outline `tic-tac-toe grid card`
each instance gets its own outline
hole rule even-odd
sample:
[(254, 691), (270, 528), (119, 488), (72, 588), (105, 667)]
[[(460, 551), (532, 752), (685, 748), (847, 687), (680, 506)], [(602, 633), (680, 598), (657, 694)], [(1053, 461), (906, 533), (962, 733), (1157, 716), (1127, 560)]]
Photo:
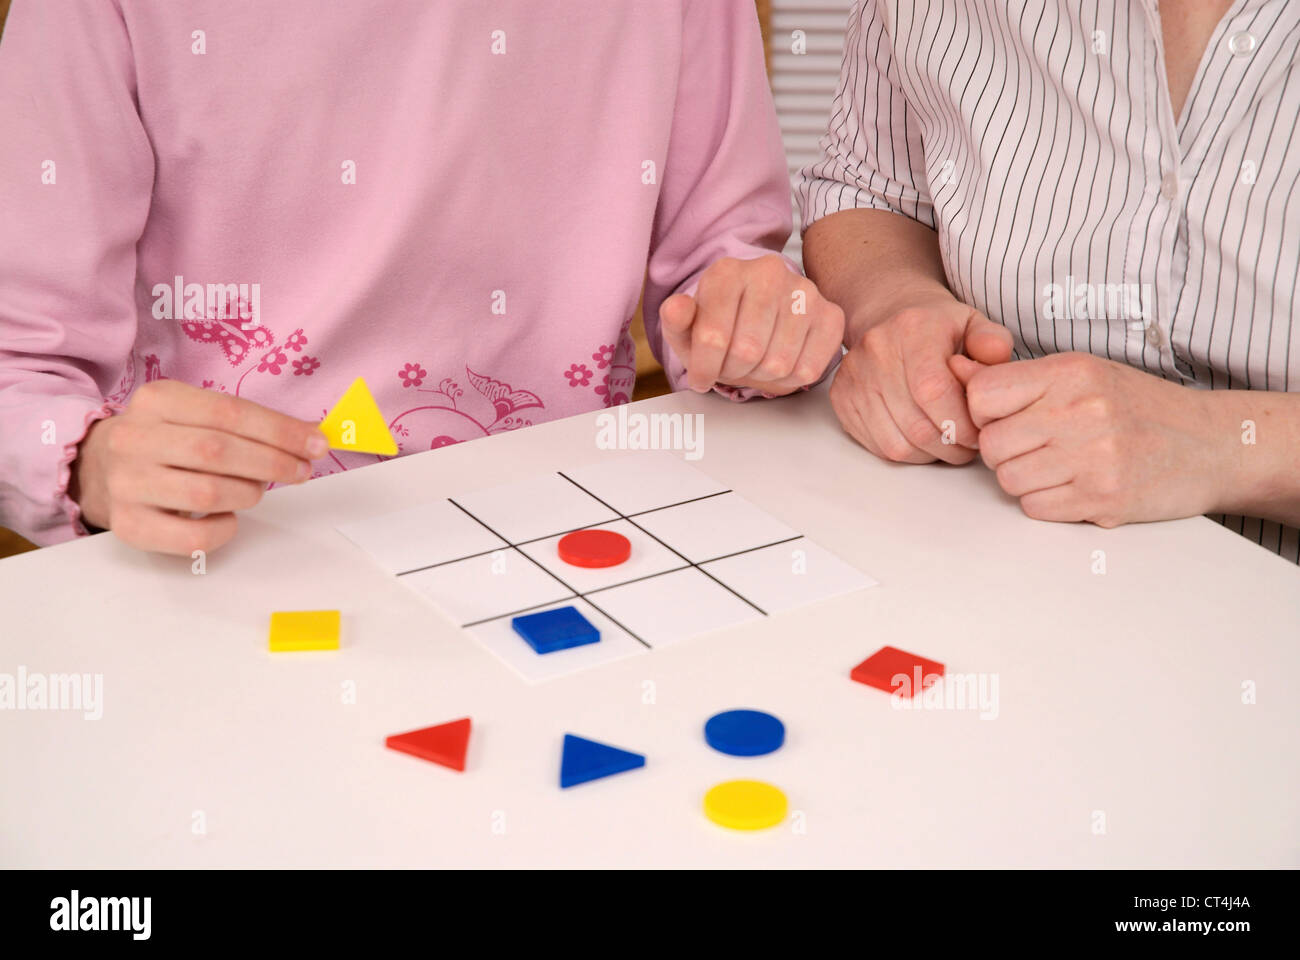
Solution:
[[(340, 526), (339, 531), (531, 682), (545, 680), (866, 587), (876, 582), (700, 471), (668, 453), (655, 452), (547, 474)], [(536, 653), (512, 628), (513, 617), (572, 605), (601, 632), (599, 642), (543, 654)], [(625, 536), (631, 544), (630, 558), (614, 566), (597, 568), (574, 566), (560, 558), (556, 543), (566, 534), (579, 529), (611, 530)]]

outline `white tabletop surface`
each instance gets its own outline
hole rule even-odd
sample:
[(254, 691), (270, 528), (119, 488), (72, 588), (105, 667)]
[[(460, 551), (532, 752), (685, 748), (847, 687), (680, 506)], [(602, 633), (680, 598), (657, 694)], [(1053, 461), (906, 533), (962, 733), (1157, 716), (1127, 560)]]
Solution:
[[(0, 866), (1031, 866), (1216, 867), (1300, 866), (1300, 569), (1203, 518), (1109, 530), (1028, 521), (983, 468), (888, 466), (842, 435), (821, 391), (781, 401), (740, 404), (688, 394), (645, 401), (632, 412), (704, 412), (702, 469), (882, 582), (879, 587), (531, 687), (334, 531), (335, 524), (520, 477), (629, 453), (597, 450), (594, 413), (411, 457), (273, 492), (242, 518), (240, 535), (195, 576), (189, 561), (137, 553), (104, 535), (0, 561), (0, 671), (103, 674), (103, 719), (56, 711), (0, 711)], [(971, 710), (895, 710), (889, 696), (848, 680), (850, 667), (886, 643), (944, 662), (949, 672), (997, 677), (997, 718)], [(786, 790), (793, 814), (785, 825), (749, 835), (718, 828), (701, 814), (701, 796), (713, 783), (736, 778), (764, 779)], [(715, 711), (742, 706), (770, 710), (786, 722), (787, 745), (763, 758), (728, 758), (703, 743), (702, 722)], [(567, 731), (647, 754), (647, 767), (563, 791), (557, 786), (561, 738)], [(340, 652), (272, 655), (265, 648), (271, 610), (341, 608), (344, 644)], [(384, 748), (384, 736), (468, 715), (475, 721), (467, 772), (457, 773)], [(1106, 574), (1093, 573), (1096, 550), (1105, 551)]]

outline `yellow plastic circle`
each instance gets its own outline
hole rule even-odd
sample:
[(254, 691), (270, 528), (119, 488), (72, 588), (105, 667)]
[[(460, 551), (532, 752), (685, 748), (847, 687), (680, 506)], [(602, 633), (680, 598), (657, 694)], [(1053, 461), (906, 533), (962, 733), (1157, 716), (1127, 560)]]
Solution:
[(721, 783), (711, 788), (704, 796), (704, 810), (709, 819), (722, 826), (738, 830), (757, 830), (774, 826), (785, 819), (787, 812), (787, 798), (781, 790), (771, 784), (750, 780), (736, 780)]

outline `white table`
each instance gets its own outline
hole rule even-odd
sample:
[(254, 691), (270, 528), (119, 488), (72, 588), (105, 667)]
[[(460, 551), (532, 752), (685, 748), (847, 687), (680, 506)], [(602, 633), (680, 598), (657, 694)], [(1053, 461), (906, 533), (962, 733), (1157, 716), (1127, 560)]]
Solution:
[[(795, 399), (742, 405), (690, 394), (655, 399), (633, 410), (705, 413), (703, 469), (882, 582), (870, 590), (531, 687), (335, 532), (336, 523), (614, 454), (597, 450), (591, 414), (274, 491), (241, 521), (240, 536), (195, 576), (188, 561), (134, 553), (106, 535), (0, 561), (0, 672), (102, 673), (104, 718), (54, 711), (0, 711), (0, 866), (662, 866), (1300, 866), (1300, 569), (1202, 518), (1110, 530), (1028, 521), (983, 468), (886, 466), (841, 434), (821, 390)], [(849, 668), (886, 643), (944, 662), (950, 672), (997, 675), (997, 719), (969, 710), (895, 710), (889, 696), (848, 680)], [(771, 781), (786, 790), (794, 815), (785, 825), (753, 835), (725, 831), (703, 818), (700, 799), (709, 785), (742, 776)], [(728, 758), (703, 744), (702, 722), (714, 712), (739, 705), (769, 710), (787, 722), (787, 745), (767, 758)], [(646, 768), (562, 791), (557, 787), (560, 742), (568, 731), (647, 754)], [(342, 609), (344, 648), (336, 653), (270, 655), (265, 645), (271, 610)], [(475, 720), (467, 773), (460, 774), (383, 748), (384, 736), (467, 715)], [(1257, 704), (1242, 704), (1244, 682), (1256, 684)], [(1093, 573), (1095, 550), (1105, 551), (1106, 574)]]

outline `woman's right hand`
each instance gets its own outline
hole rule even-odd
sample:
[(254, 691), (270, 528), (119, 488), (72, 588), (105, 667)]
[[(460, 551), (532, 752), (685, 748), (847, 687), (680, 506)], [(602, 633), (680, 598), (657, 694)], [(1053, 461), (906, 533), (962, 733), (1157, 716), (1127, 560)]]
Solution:
[(124, 413), (92, 423), (73, 464), (69, 491), (87, 523), (112, 531), (119, 539), (140, 549), (187, 556), (198, 550), (210, 552), (233, 538), (237, 525), (235, 512), (258, 504), (269, 483), (296, 484), (311, 477), (311, 460), (326, 455), (329, 444), (316, 423), (299, 420), (247, 400), (171, 380), (156, 380), (135, 391)]

